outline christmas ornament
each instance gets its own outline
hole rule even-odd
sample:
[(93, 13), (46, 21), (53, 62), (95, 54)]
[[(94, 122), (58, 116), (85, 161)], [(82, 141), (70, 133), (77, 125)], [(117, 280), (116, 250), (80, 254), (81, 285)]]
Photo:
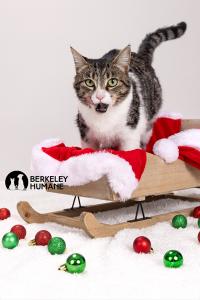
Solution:
[(151, 244), (150, 240), (146, 237), (144, 236), (140, 236), (136, 238), (133, 243), (133, 248), (135, 252), (140, 253), (148, 253), (152, 250), (154, 249), (151, 248)]
[(11, 232), (15, 233), (18, 237), (20, 239), (24, 239), (26, 235), (26, 230), (24, 226), (20, 225), (16, 225), (11, 228)]
[(200, 231), (198, 234), (198, 240), (200, 243)]
[(181, 253), (179, 251), (175, 250), (169, 250), (169, 251), (165, 253), (163, 260), (165, 266), (171, 268), (177, 268), (183, 265), (183, 257)]
[(198, 206), (194, 208), (193, 213), (194, 214), (192, 214), (194, 218), (198, 218), (199, 220), (200, 216), (200, 206)]
[(66, 244), (64, 240), (62, 238), (58, 237), (53, 237), (53, 238), (49, 240), (48, 245), (48, 250), (52, 255), (57, 254), (63, 254), (66, 248)]
[(16, 247), (17, 246), (19, 242), (19, 238), (18, 237), (15, 233), (11, 232), (9, 232), (5, 234), (2, 239), (2, 244), (4, 248), (12, 249)]
[(31, 240), (29, 243), (30, 246), (37, 245), (43, 246), (48, 245), (49, 240), (52, 238), (51, 233), (46, 230), (41, 230), (37, 232), (35, 236), (35, 239)]
[(9, 216), (10, 218), (10, 211), (6, 208), (0, 208), (0, 220), (3, 220), (8, 218)]
[(178, 229), (179, 228), (185, 228), (187, 225), (187, 218), (183, 215), (179, 214), (179, 215), (174, 216), (172, 220), (172, 225), (173, 227)]
[(59, 268), (59, 270), (68, 271), (66, 272), (73, 273), (81, 273), (85, 270), (86, 264), (86, 262), (85, 257), (78, 253), (74, 253), (68, 257), (65, 264), (61, 265)]
[(198, 222), (198, 226), (200, 229), (200, 219), (199, 217), (197, 224)]

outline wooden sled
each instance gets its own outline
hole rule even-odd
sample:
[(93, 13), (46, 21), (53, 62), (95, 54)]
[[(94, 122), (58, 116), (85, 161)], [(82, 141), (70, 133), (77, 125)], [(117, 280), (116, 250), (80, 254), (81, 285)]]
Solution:
[[(106, 177), (102, 177), (100, 180), (79, 186), (66, 186), (61, 190), (52, 190), (52, 192), (74, 195), (74, 200), (71, 208), (60, 211), (40, 214), (33, 209), (28, 202), (22, 201), (17, 204), (17, 208), (20, 215), (27, 223), (37, 223), (54, 222), (59, 224), (82, 229), (91, 237), (99, 237), (114, 236), (120, 230), (127, 228), (142, 228), (150, 226), (158, 222), (169, 221), (177, 214), (183, 214), (188, 217), (194, 208), (189, 208), (146, 218), (142, 204), (143, 201), (151, 201), (166, 198), (193, 201), (200, 201), (200, 197), (190, 197), (175, 195), (172, 192), (195, 187), (200, 187), (200, 171), (180, 160), (171, 164), (167, 164), (157, 156), (148, 153), (146, 166), (138, 187), (133, 193), (131, 199), (125, 202), (120, 202), (119, 196), (112, 191), (109, 185)], [(136, 204), (136, 212), (133, 220), (117, 224), (105, 224), (98, 221), (93, 213), (106, 211), (126, 207), (132, 206)], [(110, 201), (111, 202), (95, 205), (85, 206), (81, 206), (80, 197), (85, 197), (101, 199)], [(196, 128), (200, 128), (200, 120), (184, 120), (182, 123), (182, 129)], [(79, 207), (74, 207), (75, 201), (79, 201)], [(138, 218), (139, 210), (141, 210), (142, 218)]]

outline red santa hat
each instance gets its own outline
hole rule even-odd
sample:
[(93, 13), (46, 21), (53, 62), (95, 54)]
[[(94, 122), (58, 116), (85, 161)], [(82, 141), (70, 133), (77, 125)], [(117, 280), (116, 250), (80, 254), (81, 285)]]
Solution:
[(171, 163), (179, 159), (183, 160), (188, 163), (195, 167), (200, 169), (200, 129), (190, 129), (181, 131), (181, 116), (178, 114), (166, 114), (159, 116), (154, 124), (151, 138), (147, 146), (147, 151), (155, 154), (162, 158), (166, 163)]
[(57, 176), (68, 176), (67, 181), (67, 185), (72, 186), (85, 184), (91, 181), (95, 181), (106, 175), (111, 188), (115, 193), (119, 194), (121, 200), (125, 200), (130, 198), (132, 193), (136, 188), (145, 167), (146, 161), (146, 153), (144, 150), (138, 149), (130, 151), (117, 151), (109, 149), (98, 151), (91, 149), (82, 149), (78, 147), (66, 147), (62, 140), (56, 139), (49, 139), (51, 140), (46, 140), (34, 147), (32, 151), (32, 157), (31, 168), (34, 175), (48, 176), (52, 175)]

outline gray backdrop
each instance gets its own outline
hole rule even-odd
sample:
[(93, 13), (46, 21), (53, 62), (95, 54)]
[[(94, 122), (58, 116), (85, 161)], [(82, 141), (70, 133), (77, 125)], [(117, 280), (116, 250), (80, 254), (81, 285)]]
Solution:
[(32, 1), (22, 0), (12, 0), (6, 1), (0, 0), (0, 7), (0, 111), (0, 131), (1, 137), (0, 160), (0, 176), (2, 180), (9, 171), (19, 169), (28, 173), (31, 149), (33, 145), (48, 137), (63, 137), (68, 145), (79, 145), (79, 135), (74, 123), (77, 101), (72, 86), (74, 71), (73, 61), (69, 48), (70, 44), (84, 54), (95, 58), (114, 47), (121, 48), (130, 43), (133, 50), (137, 50), (138, 46), (145, 34), (162, 26), (174, 24), (183, 20), (188, 23), (188, 30), (186, 35), (178, 40), (164, 43), (155, 53), (154, 65), (162, 83), (165, 103), (163, 109), (167, 111), (175, 111), (180, 112), (186, 117), (196, 118), (200, 117), (199, 101), (200, 89), (200, 23), (199, 19), (200, 1), (180, 0), (137, 0), (98, 0), (36, 0)]

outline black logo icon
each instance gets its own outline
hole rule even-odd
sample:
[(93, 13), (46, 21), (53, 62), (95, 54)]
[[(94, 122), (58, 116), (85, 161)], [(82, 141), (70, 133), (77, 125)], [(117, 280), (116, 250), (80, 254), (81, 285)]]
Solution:
[(25, 173), (24, 173), (21, 171), (13, 171), (9, 173), (6, 178), (5, 181), (6, 188), (10, 190), (26, 190), (28, 186), (28, 178)]

